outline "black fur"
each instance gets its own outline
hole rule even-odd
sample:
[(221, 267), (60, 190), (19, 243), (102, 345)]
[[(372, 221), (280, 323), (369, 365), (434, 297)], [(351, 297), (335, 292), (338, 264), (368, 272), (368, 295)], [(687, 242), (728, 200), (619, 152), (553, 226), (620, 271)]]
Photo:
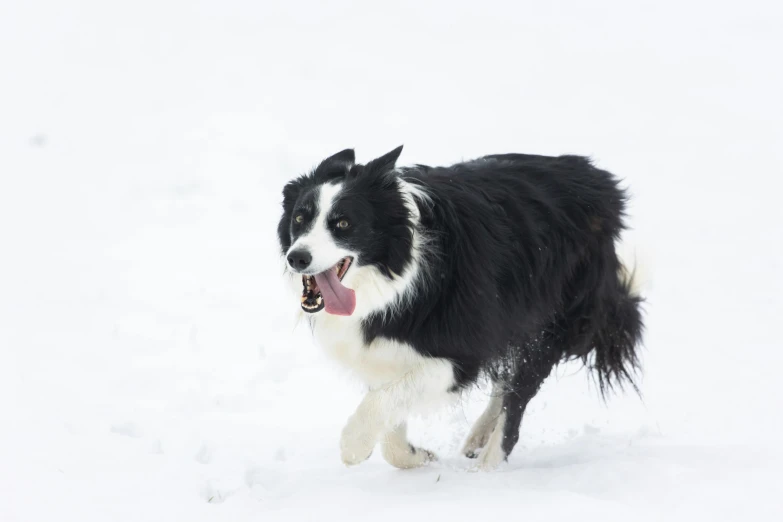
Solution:
[(638, 367), (637, 348), (643, 331), (639, 297), (632, 294), (614, 248), (622, 229), (626, 196), (613, 175), (592, 165), (588, 159), (576, 156), (549, 157), (518, 154), (493, 155), (447, 167), (420, 166), (393, 170), (401, 148), (396, 150), (364, 166), (354, 164), (353, 151), (344, 151), (322, 162), (314, 172), (289, 184), (284, 191), (284, 213), (279, 229), (282, 251), (286, 252), (297, 232), (291, 221), (295, 209), (306, 207), (308, 195), (326, 181), (339, 178), (345, 182), (338, 206), (340, 213), (349, 214), (356, 225), (347, 241), (389, 277), (402, 273), (411, 261), (412, 231), (397, 177), (422, 188), (430, 199), (417, 201), (421, 215), (420, 232), (428, 238), (426, 271), (413, 301), (400, 312), (372, 315), (363, 324), (366, 342), (382, 336), (407, 343), (423, 355), (448, 359), (456, 367), (457, 388), (467, 387), (484, 373), (503, 386), (503, 400), (507, 418), (503, 449), (508, 455), (518, 440), (520, 422), (527, 404), (558, 361), (579, 357), (594, 369), (602, 393), (625, 382), (631, 383)]

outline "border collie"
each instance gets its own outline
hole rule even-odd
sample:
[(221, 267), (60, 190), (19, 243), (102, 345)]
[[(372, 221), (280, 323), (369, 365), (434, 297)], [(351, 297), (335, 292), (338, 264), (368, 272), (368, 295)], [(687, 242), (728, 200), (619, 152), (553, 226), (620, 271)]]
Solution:
[(491, 400), (469, 434), (462, 453), (478, 460), (478, 469), (491, 470), (507, 459), (518, 440), (522, 413), (554, 366), (564, 359), (580, 358), (595, 371), (602, 394), (623, 382), (632, 384), (638, 367), (637, 349), (642, 335), (641, 298), (632, 288), (632, 279), (619, 260), (614, 246), (622, 230), (626, 196), (613, 175), (592, 165), (588, 159), (576, 156), (549, 157), (519, 154), (492, 155), (446, 167), (417, 166), (396, 169), (402, 146), (364, 165), (356, 164), (353, 149), (344, 150), (322, 161), (313, 171), (287, 184), (283, 192), (283, 213), (278, 229), (281, 250), (303, 312), (308, 314), (315, 337), (329, 354), (358, 375), (369, 389), (344, 429), (340, 441), (341, 461), (350, 466), (366, 460), (379, 442), (384, 460), (399, 468), (416, 468), (436, 458), (432, 452), (410, 445), (406, 435), (406, 418), (443, 402), (486, 376), (494, 384)]

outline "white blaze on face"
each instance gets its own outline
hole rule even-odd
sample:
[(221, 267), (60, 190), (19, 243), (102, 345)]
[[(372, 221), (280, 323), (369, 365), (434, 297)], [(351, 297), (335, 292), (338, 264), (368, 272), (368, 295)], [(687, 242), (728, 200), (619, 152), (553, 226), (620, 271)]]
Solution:
[(309, 252), (312, 257), (311, 265), (303, 272), (310, 275), (326, 271), (331, 268), (343, 258), (347, 256), (355, 256), (351, 252), (337, 245), (328, 224), (328, 217), (333, 207), (335, 200), (343, 188), (342, 182), (332, 184), (324, 184), (319, 187), (319, 191), (317, 207), (317, 213), (310, 229), (296, 240), (289, 250), (287, 255), (294, 251), (301, 250)]

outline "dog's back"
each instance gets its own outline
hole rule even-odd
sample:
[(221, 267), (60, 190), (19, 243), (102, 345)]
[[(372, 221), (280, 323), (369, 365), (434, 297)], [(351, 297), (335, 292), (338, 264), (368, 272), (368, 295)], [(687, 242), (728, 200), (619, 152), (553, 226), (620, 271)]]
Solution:
[[(459, 289), (465, 302), (483, 306), (473, 312), (480, 333), (492, 328), (494, 343), (526, 344), (533, 338), (545, 337), (539, 342), (551, 342), (559, 356), (586, 356), (596, 347), (596, 366), (601, 385), (610, 385), (617, 378), (628, 378), (635, 363), (632, 349), (621, 349), (607, 339), (625, 336), (632, 345), (638, 339), (641, 327), (637, 298), (630, 294), (629, 282), (615, 252), (615, 243), (623, 229), (623, 215), (626, 197), (612, 174), (594, 167), (586, 158), (575, 156), (551, 157), (517, 154), (489, 156), (443, 168), (420, 167), (403, 171), (403, 176), (421, 183), (433, 199), (427, 224), (435, 229), (441, 242), (439, 247), (445, 258), (441, 280), (451, 280), (450, 290)], [(501, 330), (504, 340), (493, 334)], [(614, 316), (620, 324), (610, 325)]]

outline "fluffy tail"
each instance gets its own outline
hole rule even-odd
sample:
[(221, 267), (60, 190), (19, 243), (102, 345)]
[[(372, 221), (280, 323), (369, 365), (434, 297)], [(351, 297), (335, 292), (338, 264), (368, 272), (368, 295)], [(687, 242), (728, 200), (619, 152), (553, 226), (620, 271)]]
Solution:
[(605, 304), (605, 313), (602, 327), (597, 330), (593, 339), (594, 355), (592, 369), (596, 371), (600, 390), (604, 396), (616, 386), (622, 388), (625, 383), (629, 384), (640, 394), (635, 378), (638, 374), (640, 368), (638, 349), (641, 343), (644, 326), (642, 318), (641, 307), (643, 300), (640, 294), (639, 282), (635, 269), (629, 270), (621, 264), (617, 276), (617, 289)]

